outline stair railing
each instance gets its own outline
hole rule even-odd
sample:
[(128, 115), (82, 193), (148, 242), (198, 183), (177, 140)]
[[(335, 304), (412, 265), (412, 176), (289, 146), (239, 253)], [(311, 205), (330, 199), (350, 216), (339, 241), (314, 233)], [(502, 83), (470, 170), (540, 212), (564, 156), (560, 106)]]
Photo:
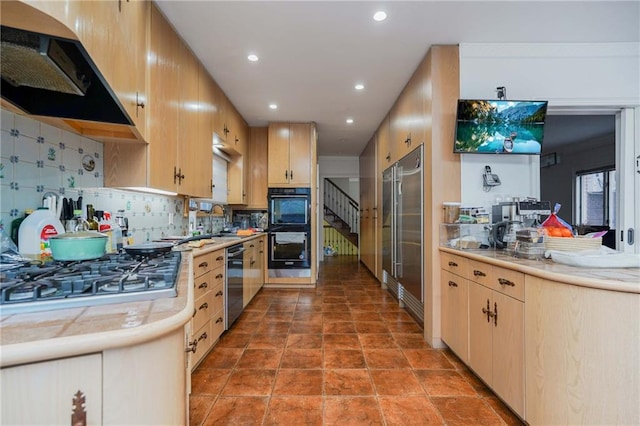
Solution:
[(328, 178), (324, 178), (324, 205), (334, 213), (340, 219), (349, 226), (350, 233), (359, 233), (359, 203), (352, 198), (347, 194), (332, 181)]

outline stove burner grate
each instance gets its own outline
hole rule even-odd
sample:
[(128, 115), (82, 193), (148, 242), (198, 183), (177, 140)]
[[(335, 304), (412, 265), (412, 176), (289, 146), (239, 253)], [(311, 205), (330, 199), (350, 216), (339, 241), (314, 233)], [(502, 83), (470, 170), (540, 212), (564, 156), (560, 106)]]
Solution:
[(102, 304), (101, 300), (107, 300), (111, 303), (150, 299), (161, 297), (176, 297), (175, 285), (180, 267), (181, 257), (180, 252), (168, 252), (158, 256), (133, 256), (126, 254), (107, 255), (99, 259), (79, 262), (52, 262), (44, 264), (29, 264), (0, 272), (0, 312), (4, 314), (98, 304)]

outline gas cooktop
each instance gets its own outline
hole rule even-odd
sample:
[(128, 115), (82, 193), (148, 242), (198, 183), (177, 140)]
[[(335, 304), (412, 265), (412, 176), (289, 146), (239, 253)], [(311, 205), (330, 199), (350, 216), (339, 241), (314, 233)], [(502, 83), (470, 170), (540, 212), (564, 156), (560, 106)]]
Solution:
[(110, 254), (98, 259), (72, 262), (25, 263), (0, 272), (0, 314), (3, 315), (96, 305), (158, 299), (177, 296), (176, 283), (180, 267), (181, 257), (180, 252), (168, 252), (156, 256), (140, 257), (133, 257), (127, 254)]

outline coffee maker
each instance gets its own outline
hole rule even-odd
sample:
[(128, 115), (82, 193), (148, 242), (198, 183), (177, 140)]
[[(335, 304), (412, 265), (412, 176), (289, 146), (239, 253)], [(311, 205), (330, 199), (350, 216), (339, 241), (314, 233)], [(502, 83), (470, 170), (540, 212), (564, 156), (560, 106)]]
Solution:
[(532, 200), (505, 202), (492, 206), (492, 226), (490, 231), (489, 240), (490, 244), (496, 248), (502, 249), (507, 247), (509, 241), (515, 241), (515, 234), (518, 229), (529, 227), (536, 227), (551, 214), (549, 201), (540, 201)]
[(502, 202), (496, 205), (492, 205), (492, 223), (495, 224), (500, 222), (511, 221), (521, 221), (518, 212), (518, 201), (513, 201), (511, 202)]

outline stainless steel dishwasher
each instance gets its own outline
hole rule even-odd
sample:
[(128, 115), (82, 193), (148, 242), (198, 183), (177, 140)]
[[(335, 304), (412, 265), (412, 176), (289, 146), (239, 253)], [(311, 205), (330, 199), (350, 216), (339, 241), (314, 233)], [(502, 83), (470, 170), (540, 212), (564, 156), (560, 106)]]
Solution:
[(238, 244), (228, 247), (226, 250), (227, 259), (226, 270), (226, 285), (225, 324), (227, 331), (243, 311), (243, 259), (245, 250), (242, 244)]

